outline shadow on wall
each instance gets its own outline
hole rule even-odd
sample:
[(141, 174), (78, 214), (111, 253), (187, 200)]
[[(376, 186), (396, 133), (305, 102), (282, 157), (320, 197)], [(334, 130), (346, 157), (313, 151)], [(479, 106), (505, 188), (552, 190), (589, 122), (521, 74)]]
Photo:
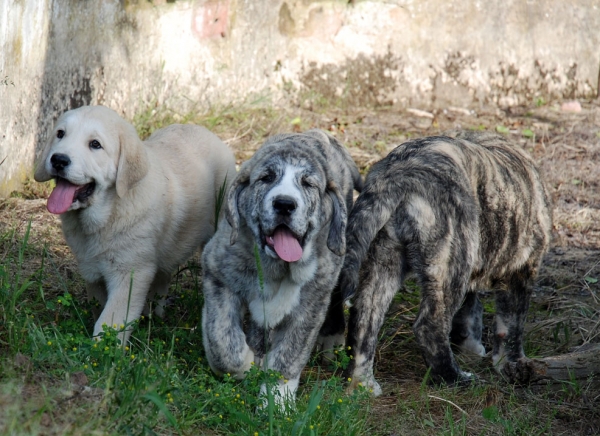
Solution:
[(121, 2), (82, 2), (78, 0), (53, 1), (51, 5), (48, 44), (41, 87), (40, 110), (37, 125), (35, 158), (37, 158), (57, 118), (65, 111), (89, 104), (103, 104), (107, 83), (103, 66), (112, 50), (124, 50), (124, 59), (130, 59), (122, 41), (135, 36), (137, 29), (135, 21), (130, 18)]

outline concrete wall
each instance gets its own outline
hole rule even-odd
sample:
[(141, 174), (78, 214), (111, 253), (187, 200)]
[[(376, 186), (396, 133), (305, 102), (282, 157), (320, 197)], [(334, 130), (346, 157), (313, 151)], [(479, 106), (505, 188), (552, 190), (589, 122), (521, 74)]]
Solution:
[(0, 196), (7, 195), (31, 173), (35, 154), (60, 112), (85, 104), (106, 104), (130, 119), (136, 111), (152, 102), (165, 103), (181, 111), (237, 101), (254, 94), (293, 103), (325, 98), (329, 103), (346, 106), (392, 104), (402, 107), (430, 107), (496, 105), (507, 106), (532, 102), (536, 98), (596, 98), (600, 73), (600, 2), (596, 0), (388, 0), (186, 0), (168, 1), (63, 0), (0, 0), (0, 162)]

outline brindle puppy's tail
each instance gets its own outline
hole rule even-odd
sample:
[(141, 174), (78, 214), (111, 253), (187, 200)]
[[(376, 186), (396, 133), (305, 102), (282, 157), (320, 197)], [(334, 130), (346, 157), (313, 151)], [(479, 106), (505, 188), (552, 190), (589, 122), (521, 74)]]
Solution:
[(355, 190), (360, 193), (363, 189), (364, 185), (362, 178), (358, 169), (355, 165), (349, 165), (350, 170), (352, 174), (353, 183), (354, 185), (354, 190)]
[[(378, 233), (389, 220), (403, 198), (402, 190), (394, 189), (394, 183), (385, 184), (377, 183), (377, 179), (382, 179), (375, 174), (385, 169), (375, 165), (367, 177), (367, 181), (364, 186), (360, 186), (361, 193), (355, 202), (349, 217), (346, 232), (347, 251), (339, 282), (345, 303), (354, 296), (358, 287), (360, 267), (367, 254), (370, 246)], [(374, 175), (374, 183), (367, 182)], [(363, 184), (359, 177), (360, 185)]]

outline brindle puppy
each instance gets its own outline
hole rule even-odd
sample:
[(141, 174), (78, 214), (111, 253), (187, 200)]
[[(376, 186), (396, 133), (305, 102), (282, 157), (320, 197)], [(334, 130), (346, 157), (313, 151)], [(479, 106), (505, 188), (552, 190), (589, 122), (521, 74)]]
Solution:
[(481, 321), (482, 307), (475, 290), (490, 286), (496, 290), (496, 313), (493, 360), (499, 371), (507, 364), (523, 358), (523, 330), (531, 293), (530, 285), (537, 272), (541, 259), (549, 244), (552, 225), (550, 199), (534, 163), (527, 155), (496, 134), (467, 132), (453, 138), (443, 136), (418, 139), (401, 145), (373, 167), (349, 217), (347, 232), (347, 254), (339, 282), (346, 299), (355, 297), (350, 317), (347, 344), (352, 347), (354, 357), (350, 371), (353, 387), (361, 382), (378, 394), (382, 392), (373, 375), (373, 363), (378, 333), (392, 298), (409, 272), (415, 272), (421, 287), (422, 302), (413, 329), (434, 381), (452, 384), (469, 380), (473, 376), (460, 370), (451, 351), (450, 338), (462, 349), (482, 355), (485, 351), (481, 343)]

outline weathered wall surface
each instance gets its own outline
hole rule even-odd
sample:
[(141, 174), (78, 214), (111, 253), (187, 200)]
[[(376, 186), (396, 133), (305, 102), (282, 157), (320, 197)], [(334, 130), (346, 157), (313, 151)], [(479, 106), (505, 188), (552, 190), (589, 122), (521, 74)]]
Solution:
[(529, 103), (536, 98), (596, 98), (600, 73), (600, 0), (489, 0), (386, 0), (199, 0), (155, 1), (0, 0), (0, 162), (0, 196), (7, 195), (32, 171), (34, 156), (60, 112), (85, 104), (106, 104), (130, 118), (140, 108), (154, 101), (182, 110), (232, 102), (257, 94), (297, 101), (323, 98), (333, 104), (352, 105), (394, 104), (400, 107), (468, 107), (491, 104), (505, 106)]

